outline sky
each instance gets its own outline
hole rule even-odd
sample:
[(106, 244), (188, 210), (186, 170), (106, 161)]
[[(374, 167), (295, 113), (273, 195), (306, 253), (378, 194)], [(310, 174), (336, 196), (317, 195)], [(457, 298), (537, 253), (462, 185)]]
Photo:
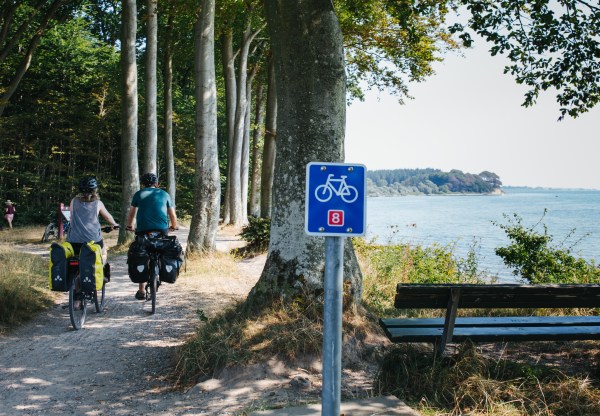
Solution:
[(600, 189), (600, 105), (575, 119), (568, 117), (558, 123), (559, 107), (550, 91), (543, 92), (535, 106), (527, 108), (521, 106), (526, 88), (517, 84), (511, 76), (502, 73), (507, 60), (503, 57), (490, 57), (485, 42), (480, 42), (474, 48), (447, 55), (444, 61), (433, 66), (437, 74), (420, 83), (410, 84), (410, 94), (415, 98), (400, 105), (395, 97), (375, 91), (368, 92), (364, 102), (354, 101), (347, 109), (345, 162), (365, 164), (368, 170), (408, 168), (436, 168), (445, 171), (459, 169), (466, 173), (479, 173), (486, 170), (497, 173), (505, 186), (517, 186)]

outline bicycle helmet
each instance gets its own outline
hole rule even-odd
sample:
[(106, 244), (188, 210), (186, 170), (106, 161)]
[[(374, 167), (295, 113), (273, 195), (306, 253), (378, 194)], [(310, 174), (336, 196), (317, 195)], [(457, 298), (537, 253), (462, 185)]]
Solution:
[(144, 186), (152, 186), (157, 184), (158, 182), (158, 177), (153, 173), (147, 173), (142, 176), (141, 181)]
[(94, 190), (98, 188), (97, 180), (93, 177), (89, 176), (81, 179), (79, 184), (79, 188), (80, 192), (85, 193), (90, 193)]

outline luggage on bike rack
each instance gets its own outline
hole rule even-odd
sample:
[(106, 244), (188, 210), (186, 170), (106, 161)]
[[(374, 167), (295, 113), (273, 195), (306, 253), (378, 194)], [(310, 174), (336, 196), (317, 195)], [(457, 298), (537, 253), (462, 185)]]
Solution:
[(183, 262), (182, 255), (183, 250), (176, 236), (168, 236), (159, 240), (162, 243), (158, 249), (161, 253), (161, 258), (159, 270), (159, 277), (161, 282), (171, 283), (175, 283), (179, 273), (180, 268)]
[(65, 292), (69, 290), (70, 279), (69, 272), (69, 263), (68, 259), (74, 256), (74, 251), (70, 243), (66, 242), (56, 242), (51, 244), (50, 251), (49, 284), (51, 291), (60, 291)]
[(79, 268), (80, 274), (81, 290), (86, 291), (98, 290), (102, 289), (104, 281), (103, 271), (102, 248), (97, 244), (92, 241), (82, 245), (79, 256)]
[(136, 238), (136, 240), (132, 242), (129, 248), (127, 257), (128, 271), (130, 279), (133, 283), (146, 283), (149, 279), (149, 255), (144, 238)]

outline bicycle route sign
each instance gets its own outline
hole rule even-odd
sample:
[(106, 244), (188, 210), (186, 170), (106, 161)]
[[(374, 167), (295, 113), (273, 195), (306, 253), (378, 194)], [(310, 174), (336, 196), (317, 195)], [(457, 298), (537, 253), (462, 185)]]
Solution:
[(360, 236), (365, 234), (366, 228), (366, 166), (357, 164), (309, 162), (306, 168), (306, 198), (305, 221), (305, 232), (310, 235), (331, 236)]

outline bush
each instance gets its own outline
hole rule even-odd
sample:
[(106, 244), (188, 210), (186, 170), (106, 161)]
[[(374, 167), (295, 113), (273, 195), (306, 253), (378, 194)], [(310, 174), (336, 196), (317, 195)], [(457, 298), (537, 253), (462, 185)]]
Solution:
[(482, 279), (478, 270), (476, 257), (474, 251), (474, 245), (466, 260), (454, 257), (452, 246), (433, 245), (428, 247), (418, 246), (413, 246), (409, 244), (377, 245), (360, 238), (354, 238), (353, 243), (360, 261), (363, 274), (363, 304), (378, 316), (388, 316), (398, 314), (398, 310), (394, 309), (393, 303), (397, 283), (420, 283), (424, 284), (443, 283), (481, 283)]
[[(521, 277), (532, 283), (600, 283), (600, 268), (593, 263), (576, 257), (572, 254), (572, 249), (576, 242), (569, 247), (564, 247), (565, 244), (553, 245), (553, 237), (548, 234), (547, 226), (542, 222), (543, 216), (538, 223), (531, 227), (525, 227), (520, 216), (513, 214), (512, 218), (505, 214), (506, 224), (493, 223), (504, 231), (511, 242), (508, 246), (495, 249), (495, 253), (500, 256), (508, 267), (514, 268), (513, 274)], [(571, 230), (565, 241), (573, 235), (575, 230)], [(542, 233), (536, 230), (537, 226), (542, 226)]]
[(248, 218), (249, 224), (242, 228), (240, 235), (244, 241), (248, 242), (250, 248), (256, 251), (263, 251), (268, 248), (270, 236), (270, 218), (251, 217)]

